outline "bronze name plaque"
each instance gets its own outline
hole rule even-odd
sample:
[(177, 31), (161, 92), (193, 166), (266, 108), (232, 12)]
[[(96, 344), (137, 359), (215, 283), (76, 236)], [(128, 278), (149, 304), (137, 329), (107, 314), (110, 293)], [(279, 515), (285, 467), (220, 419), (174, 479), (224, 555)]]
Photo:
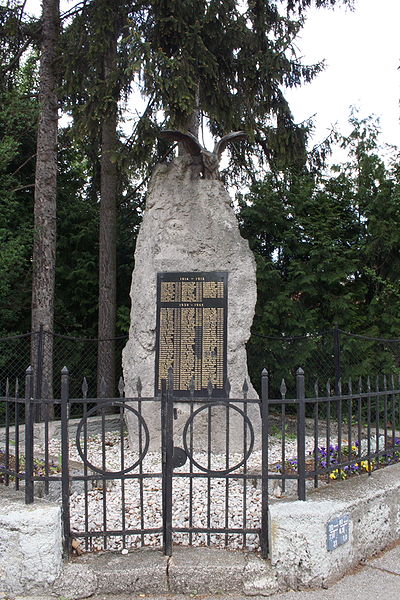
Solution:
[(157, 287), (156, 368), (156, 394), (160, 393), (162, 379), (167, 377), (169, 368), (173, 367), (174, 379), (174, 395), (187, 396), (191, 380), (194, 378), (195, 396), (206, 396), (209, 379), (213, 386), (213, 397), (225, 397), (225, 383), (227, 376), (227, 280), (228, 274), (224, 272), (184, 272), (176, 273), (166, 272), (158, 274)]

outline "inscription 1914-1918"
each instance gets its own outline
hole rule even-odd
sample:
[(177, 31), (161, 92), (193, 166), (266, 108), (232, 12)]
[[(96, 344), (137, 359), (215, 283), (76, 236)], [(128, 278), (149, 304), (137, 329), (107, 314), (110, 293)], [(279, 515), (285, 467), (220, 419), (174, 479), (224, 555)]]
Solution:
[(213, 396), (223, 396), (227, 374), (227, 272), (186, 272), (175, 273), (167, 272), (158, 274), (157, 289), (156, 369), (156, 394), (160, 393), (161, 379), (167, 378), (168, 370), (172, 366), (174, 374), (174, 393), (181, 396), (187, 395), (192, 377), (196, 396), (203, 396), (207, 394), (207, 387), (210, 379), (213, 386)]

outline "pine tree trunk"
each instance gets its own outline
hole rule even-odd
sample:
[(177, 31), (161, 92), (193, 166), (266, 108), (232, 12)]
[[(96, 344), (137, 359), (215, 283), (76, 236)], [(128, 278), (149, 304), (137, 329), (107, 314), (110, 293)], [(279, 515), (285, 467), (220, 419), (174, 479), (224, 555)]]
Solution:
[[(182, 131), (192, 133), (198, 140), (200, 119), (199, 96), (199, 88), (198, 86), (196, 96), (196, 107), (184, 123), (181, 123), (179, 127)], [(178, 144), (178, 155), (184, 155), (186, 152), (182, 144)]]
[[(117, 199), (117, 169), (115, 161), (115, 154), (117, 147), (117, 101), (109, 109), (102, 123), (101, 154), (101, 192), (99, 246), (99, 306), (98, 329), (99, 342), (98, 347), (98, 365), (97, 374), (98, 396), (114, 397), (115, 393), (115, 347), (116, 299), (116, 257)], [(104, 61), (105, 80), (109, 77), (116, 65), (116, 38), (109, 48)]]
[[(37, 333), (43, 325), (44, 331), (53, 332), (56, 246), (56, 205), (57, 183), (57, 145), (58, 111), (57, 85), (58, 81), (56, 60), (59, 29), (59, 0), (43, 0), (43, 22), (40, 67), (40, 77), (39, 92), (40, 108), (37, 139), (37, 151), (35, 181), (34, 219), (33, 268), (32, 293), (32, 330)], [(32, 363), (36, 373), (35, 397), (52, 397), (53, 381), (53, 342), (52, 335), (45, 335), (42, 365), (38, 364), (38, 355), (39, 335), (33, 338), (31, 353)], [(41, 418), (45, 416), (42, 411)]]

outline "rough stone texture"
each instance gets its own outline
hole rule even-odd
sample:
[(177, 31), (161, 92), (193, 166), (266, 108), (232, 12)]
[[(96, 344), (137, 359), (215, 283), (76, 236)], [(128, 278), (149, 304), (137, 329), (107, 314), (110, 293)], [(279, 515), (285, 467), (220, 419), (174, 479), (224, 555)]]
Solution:
[(57, 595), (65, 598), (68, 600), (78, 600), (90, 597), (97, 591), (97, 577), (93, 570), (89, 568), (84, 564), (80, 564), (76, 561), (73, 561), (68, 564), (65, 564), (64, 568), (54, 585), (53, 590)]
[[(271, 529), (270, 533), (271, 563), (281, 584), (290, 589), (296, 589), (301, 586), (310, 587), (319, 587), (329, 578), (332, 573), (350, 568), (352, 543), (344, 544), (332, 552), (327, 552), (326, 531), (326, 525), (332, 518), (348, 512), (345, 504), (337, 501), (330, 502), (321, 499), (317, 504), (311, 501), (305, 502), (298, 501), (278, 503), (271, 508)], [(350, 537), (352, 532), (350, 526)]]
[(85, 557), (86, 565), (92, 569), (96, 576), (97, 580), (97, 593), (102, 593), (115, 594), (125, 592), (132, 593), (146, 591), (146, 593), (163, 593), (168, 591), (167, 580), (166, 575), (168, 558), (164, 556), (162, 552), (152, 549), (143, 549), (138, 552), (129, 553), (125, 556), (118, 554), (114, 554), (106, 553), (99, 556), (89, 556)]
[[(280, 588), (319, 587), (336, 579), (364, 559), (381, 550), (394, 541), (399, 539), (398, 515), (400, 503), (400, 465), (395, 465), (375, 472), (370, 476), (364, 475), (330, 485), (309, 493), (307, 502), (278, 500), (270, 505), (270, 535), (271, 563), (280, 583)], [(345, 514), (350, 515), (349, 541), (331, 552), (327, 551), (326, 526), (330, 520)]]
[[(264, 561), (258, 554), (227, 551), (207, 548), (173, 548), (173, 556), (168, 559), (156, 550), (137, 550), (126, 556), (111, 554), (85, 556), (75, 560), (68, 567), (68, 577), (64, 576), (64, 588), (57, 588), (59, 594), (71, 598), (82, 598), (88, 596), (68, 594), (82, 577), (80, 569), (85, 568), (83, 580), (91, 579), (97, 583), (89, 591), (111, 599), (120, 594), (217, 594), (224, 593), (262, 597), (292, 589), (325, 587), (342, 576), (361, 561), (378, 552), (400, 537), (398, 526), (398, 516), (400, 505), (400, 464), (375, 472), (371, 476), (363, 475), (309, 492), (307, 501), (287, 500), (272, 501), (270, 505), (270, 560)], [(344, 514), (350, 515), (349, 541), (330, 553), (327, 549), (326, 525), (330, 520)], [(389, 566), (397, 574), (398, 552)], [(376, 561), (377, 568), (387, 568), (388, 563), (384, 559)]]
[(268, 596), (277, 592), (281, 589), (278, 580), (276, 572), (272, 567), (271, 562), (261, 559), (260, 556), (248, 554), (247, 557), (247, 562), (243, 578), (243, 592), (249, 596), (259, 596), (257, 595)]
[[(374, 568), (378, 568), (396, 574), (400, 576), (400, 545), (397, 545), (388, 552), (369, 561), (369, 565)], [(400, 580), (399, 583), (400, 586)]]
[[(154, 397), (155, 364), (157, 272), (228, 271), (228, 375), (231, 385), (231, 398), (241, 398), (244, 379), (248, 381), (249, 387), (248, 398), (258, 398), (249, 380), (245, 345), (250, 335), (256, 300), (256, 272), (255, 261), (247, 242), (240, 236), (237, 220), (230, 204), (230, 197), (220, 181), (203, 179), (199, 175), (198, 166), (192, 164), (191, 156), (182, 156), (167, 164), (161, 164), (156, 168), (149, 189), (145, 213), (137, 241), (131, 292), (132, 309), (129, 340), (123, 352), (123, 366), (126, 396), (137, 396), (136, 383), (139, 376), (143, 385), (142, 396)], [(152, 417), (152, 425), (160, 429), (160, 411), (158, 403), (148, 410)], [(133, 419), (128, 417), (131, 438), (134, 430)], [(158, 446), (156, 441), (151, 447)]]
[(73, 560), (65, 566), (63, 572), (54, 585), (53, 590), (57, 595), (72, 600), (78, 600), (90, 597), (94, 594), (108, 594), (112, 596), (127, 593), (165, 593), (169, 592), (167, 574), (168, 559), (159, 550), (149, 549), (142, 549), (125, 555), (112, 553), (88, 554)]
[(0, 593), (12, 596), (47, 590), (53, 583), (57, 577), (62, 567), (62, 549), (61, 512), (58, 506), (42, 500), (36, 500), (34, 504), (28, 505), (24, 504), (23, 494), (9, 489), (4, 486), (0, 486)]
[(175, 549), (169, 563), (168, 576), (170, 591), (176, 593), (193, 594), (237, 592), (242, 589), (243, 575), (246, 564), (245, 554), (240, 552), (231, 552), (223, 550), (204, 548), (189, 549)]

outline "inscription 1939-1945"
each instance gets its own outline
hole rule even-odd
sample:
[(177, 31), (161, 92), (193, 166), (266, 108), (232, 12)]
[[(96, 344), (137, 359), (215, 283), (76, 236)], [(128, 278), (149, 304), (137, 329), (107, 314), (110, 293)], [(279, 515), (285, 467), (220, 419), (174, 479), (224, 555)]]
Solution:
[(161, 379), (167, 378), (168, 370), (172, 366), (174, 374), (174, 394), (182, 396), (187, 395), (192, 377), (194, 381), (195, 396), (207, 396), (207, 387), (210, 379), (213, 386), (213, 396), (223, 397), (227, 372), (227, 272), (166, 272), (158, 274), (157, 289), (156, 369), (156, 394), (160, 393)]

